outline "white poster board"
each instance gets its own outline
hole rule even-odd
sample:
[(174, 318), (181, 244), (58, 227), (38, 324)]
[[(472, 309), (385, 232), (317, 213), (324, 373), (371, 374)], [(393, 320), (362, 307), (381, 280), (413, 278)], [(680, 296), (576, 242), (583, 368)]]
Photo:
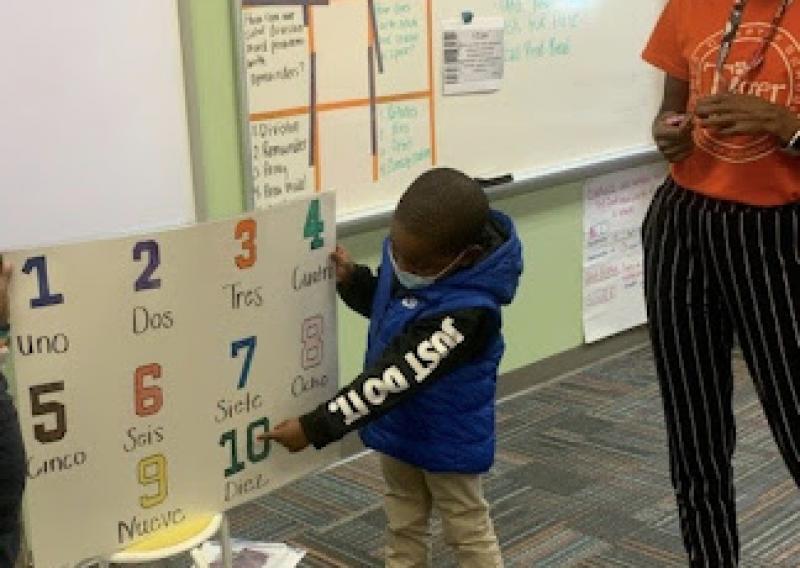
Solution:
[(120, 549), (162, 528), (179, 525), (196, 515), (216, 513), (244, 503), (338, 457), (338, 448), (292, 456), (275, 444), (260, 443), (256, 438), (281, 420), (308, 412), (337, 391), (337, 363), (334, 272), (328, 257), (335, 245), (335, 211), (332, 193), (297, 201), (242, 218), (156, 234), (25, 251), (7, 255), (15, 267), (11, 293), (18, 410), (29, 459), (26, 504), (31, 542), (37, 568), (61, 567)]
[(642, 221), (655, 191), (665, 178), (667, 170), (663, 164), (653, 164), (603, 176), (587, 181), (584, 190), (584, 259), (583, 282), (583, 318), (585, 341), (591, 343), (645, 323), (647, 319), (644, 301), (643, 278), (643, 255), (640, 233)]

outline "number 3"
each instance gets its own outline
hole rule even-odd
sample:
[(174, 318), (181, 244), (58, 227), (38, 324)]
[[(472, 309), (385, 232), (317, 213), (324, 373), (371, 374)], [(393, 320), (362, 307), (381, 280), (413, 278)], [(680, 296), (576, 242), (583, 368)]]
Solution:
[(251, 219), (245, 219), (238, 223), (235, 230), (235, 239), (241, 241), (241, 247), (247, 253), (238, 255), (235, 259), (236, 266), (240, 269), (245, 269), (250, 268), (256, 263), (257, 257), (257, 249), (256, 245), (257, 231), (257, 225), (255, 220)]

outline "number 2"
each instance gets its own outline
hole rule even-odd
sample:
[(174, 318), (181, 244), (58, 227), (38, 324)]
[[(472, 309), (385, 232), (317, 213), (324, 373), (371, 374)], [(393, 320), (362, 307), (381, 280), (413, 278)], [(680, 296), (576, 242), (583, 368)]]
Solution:
[(34, 427), (34, 435), (36, 440), (42, 443), (51, 443), (62, 440), (65, 436), (67, 431), (66, 418), (66, 413), (64, 405), (58, 402), (42, 402), (40, 396), (64, 391), (65, 385), (63, 381), (50, 383), (30, 387), (29, 391), (31, 401), (32, 415), (35, 417), (43, 416), (51, 414), (55, 415), (56, 423), (54, 429), (47, 429), (44, 424), (36, 424)]
[(154, 507), (164, 502), (168, 495), (167, 460), (165, 456), (158, 454), (142, 459), (138, 464), (138, 480), (140, 485), (144, 486), (157, 485), (156, 493), (152, 495), (142, 495), (139, 499), (140, 505), (146, 509)]
[(136, 292), (147, 290), (160, 289), (161, 285), (161, 279), (157, 278), (152, 278), (152, 276), (160, 264), (160, 252), (158, 243), (153, 240), (145, 240), (137, 243), (133, 250), (133, 257), (134, 261), (140, 262), (144, 253), (148, 253), (148, 262), (147, 266), (139, 278), (135, 282), (134, 288)]
[(250, 268), (256, 263), (257, 257), (257, 249), (256, 245), (257, 231), (257, 224), (255, 220), (251, 219), (245, 219), (238, 223), (235, 230), (235, 239), (241, 241), (241, 247), (246, 254), (241, 254), (235, 257), (236, 266), (240, 269), (245, 269)]

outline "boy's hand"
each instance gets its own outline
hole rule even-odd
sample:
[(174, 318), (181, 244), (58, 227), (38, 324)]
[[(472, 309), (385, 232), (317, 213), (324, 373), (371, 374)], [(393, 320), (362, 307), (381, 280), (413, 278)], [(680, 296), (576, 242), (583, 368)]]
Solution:
[(331, 255), (331, 259), (335, 265), (336, 273), (336, 280), (337, 284), (348, 284), (355, 270), (355, 265), (348, 251), (338, 244), (335, 251)]
[(259, 440), (269, 439), (277, 442), (293, 453), (301, 451), (308, 447), (310, 443), (301, 425), (299, 419), (295, 418), (294, 419), (286, 420), (282, 422), (265, 435), (259, 436)]
[(5, 261), (2, 261), (2, 266), (0, 266), (0, 326), (3, 326), (7, 324), (9, 320), (9, 301), (8, 292), (10, 284), (10, 280), (13, 268), (11, 264)]

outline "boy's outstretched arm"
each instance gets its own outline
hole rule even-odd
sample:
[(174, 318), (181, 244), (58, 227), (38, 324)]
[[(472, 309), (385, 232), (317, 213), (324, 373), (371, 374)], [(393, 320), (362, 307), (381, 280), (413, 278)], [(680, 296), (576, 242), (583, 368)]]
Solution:
[(299, 451), (311, 444), (320, 449), (383, 415), (400, 403), (414, 404), (413, 398), (421, 389), (451, 372), (456, 368), (482, 354), (499, 329), (499, 321), (493, 313), (485, 309), (474, 308), (455, 311), (413, 322), (404, 333), (394, 339), (377, 362), (359, 376), (333, 398), (306, 415), (281, 423), (264, 437), (278, 442), (291, 451)]

